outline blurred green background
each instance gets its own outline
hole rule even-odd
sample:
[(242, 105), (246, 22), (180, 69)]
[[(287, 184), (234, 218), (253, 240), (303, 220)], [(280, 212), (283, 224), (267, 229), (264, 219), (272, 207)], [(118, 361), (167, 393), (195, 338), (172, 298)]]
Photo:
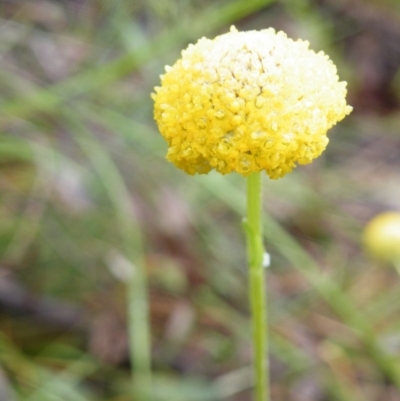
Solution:
[(380, 211), (400, 209), (400, 1), (396, 0), (225, 0), (0, 0), (0, 401), (132, 401), (126, 313), (126, 274), (140, 263), (145, 267), (149, 278), (155, 399), (159, 401), (247, 401), (251, 399), (249, 324), (245, 249), (241, 221), (245, 207), (245, 182), (240, 176), (188, 176), (165, 161), (166, 145), (153, 121), (150, 94), (166, 64), (174, 64), (182, 49), (202, 36), (213, 37), (228, 30), (231, 23), (241, 30), (273, 28), (284, 30), (290, 37), (308, 39), (313, 49), (326, 51), (337, 64), (341, 80), (348, 80), (349, 102), (354, 108), (353, 114), (330, 131), (330, 144), (321, 158), (278, 181), (264, 180), (265, 242), (273, 262), (268, 271), (271, 324), (272, 397), (274, 401), (400, 401), (400, 277), (394, 268), (369, 258), (360, 247), (360, 236), (367, 221)]

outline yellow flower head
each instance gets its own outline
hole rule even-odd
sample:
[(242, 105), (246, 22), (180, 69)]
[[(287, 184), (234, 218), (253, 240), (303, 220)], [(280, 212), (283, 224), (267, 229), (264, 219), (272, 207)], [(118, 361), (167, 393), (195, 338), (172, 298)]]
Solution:
[(364, 248), (372, 255), (378, 259), (387, 262), (400, 262), (400, 213), (396, 212), (385, 212), (374, 217), (366, 226), (362, 237)]
[(189, 174), (208, 173), (212, 168), (223, 174), (235, 172), (246, 176), (253, 172), (265, 171), (272, 179), (281, 178), (298, 164), (307, 164), (322, 153), (328, 142), (326, 131), (351, 112), (352, 108), (346, 104), (346, 82), (339, 82), (335, 65), (323, 52), (316, 53), (309, 49), (306, 41), (294, 41), (288, 38), (285, 33), (268, 29), (260, 31), (238, 32), (233, 26), (229, 33), (217, 37), (213, 40), (203, 38), (182, 52), (182, 57), (171, 67), (166, 65), (166, 73), (161, 76), (161, 86), (156, 88), (152, 96), (155, 102), (154, 115), (161, 133), (169, 144), (167, 159)]

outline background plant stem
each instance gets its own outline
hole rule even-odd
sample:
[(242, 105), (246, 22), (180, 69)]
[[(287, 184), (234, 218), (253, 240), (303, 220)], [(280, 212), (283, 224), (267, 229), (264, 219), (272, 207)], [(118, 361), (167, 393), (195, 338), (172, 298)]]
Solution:
[(263, 264), (264, 250), (262, 239), (262, 219), (261, 206), (262, 182), (260, 173), (253, 173), (247, 179), (247, 220), (245, 224), (247, 237), (249, 276), (249, 285), (250, 303), (252, 318), (253, 360), (255, 379), (255, 388), (254, 401), (269, 401), (269, 373), (268, 350), (267, 317), (265, 279), (265, 273)]
[(151, 400), (151, 396), (150, 392), (151, 386), (151, 376), (150, 331), (149, 323), (148, 300), (146, 272), (145, 272), (142, 260), (141, 265), (136, 267), (129, 280), (128, 287), (128, 307), (129, 331), (131, 358), (133, 365), (133, 381), (135, 393), (142, 400), (147, 401)]
[(147, 279), (144, 262), (142, 257), (143, 251), (143, 244), (142, 237), (138, 222), (132, 210), (131, 195), (117, 167), (108, 152), (77, 118), (75, 114), (71, 113), (68, 109), (63, 109), (63, 116), (79, 146), (89, 158), (96, 172), (102, 180), (113, 206), (115, 214), (115, 223), (122, 241), (121, 250), (131, 266), (131, 270), (126, 280), (128, 325), (130, 358), (132, 366), (133, 395), (143, 401), (151, 400), (151, 336), (148, 299)]

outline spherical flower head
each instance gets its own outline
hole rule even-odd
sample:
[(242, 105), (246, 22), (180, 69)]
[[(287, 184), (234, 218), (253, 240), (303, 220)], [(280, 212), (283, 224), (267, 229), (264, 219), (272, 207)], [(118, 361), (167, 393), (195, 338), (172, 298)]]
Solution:
[(363, 233), (362, 240), (364, 247), (368, 253), (382, 261), (387, 262), (400, 263), (400, 213), (396, 212), (385, 212), (374, 217), (366, 226)]
[(168, 143), (167, 159), (189, 174), (206, 173), (213, 169), (223, 174), (234, 172), (246, 176), (253, 172), (265, 171), (272, 179), (281, 178), (298, 164), (307, 164), (322, 153), (328, 143), (327, 130), (351, 112), (352, 108), (346, 104), (346, 82), (339, 82), (336, 67), (323, 52), (316, 53), (308, 48), (308, 42), (299, 40), (293, 41), (282, 32), (275, 32), (272, 28), (259, 31), (238, 32), (233, 26), (229, 33), (217, 37), (213, 40), (203, 38), (182, 52), (182, 57), (171, 67), (167, 65), (165, 74), (161, 76), (161, 86), (156, 88), (152, 96), (155, 102), (154, 115), (160, 131)]

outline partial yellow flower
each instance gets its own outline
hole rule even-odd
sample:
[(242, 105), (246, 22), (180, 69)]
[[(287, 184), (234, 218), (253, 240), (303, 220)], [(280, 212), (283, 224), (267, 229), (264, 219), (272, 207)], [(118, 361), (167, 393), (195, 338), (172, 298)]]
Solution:
[(378, 215), (371, 220), (366, 226), (363, 233), (362, 240), (365, 249), (368, 252), (379, 260), (387, 262), (400, 262), (400, 212), (386, 212)]
[(289, 39), (284, 32), (275, 32), (272, 28), (259, 31), (238, 32), (233, 26), (229, 33), (217, 37), (213, 40), (203, 38), (182, 52), (182, 57), (171, 67), (167, 65), (165, 74), (161, 76), (161, 87), (156, 87), (152, 97), (155, 101), (154, 115), (160, 131), (169, 145), (167, 159), (189, 174), (206, 173), (213, 169), (223, 174), (234, 172), (246, 176), (253, 172), (265, 171), (272, 179), (281, 178), (298, 164), (307, 164), (322, 153), (328, 142), (326, 131), (351, 112), (352, 108), (346, 104), (346, 82), (339, 82), (335, 65), (323, 52), (316, 53), (308, 48), (309, 42)]

